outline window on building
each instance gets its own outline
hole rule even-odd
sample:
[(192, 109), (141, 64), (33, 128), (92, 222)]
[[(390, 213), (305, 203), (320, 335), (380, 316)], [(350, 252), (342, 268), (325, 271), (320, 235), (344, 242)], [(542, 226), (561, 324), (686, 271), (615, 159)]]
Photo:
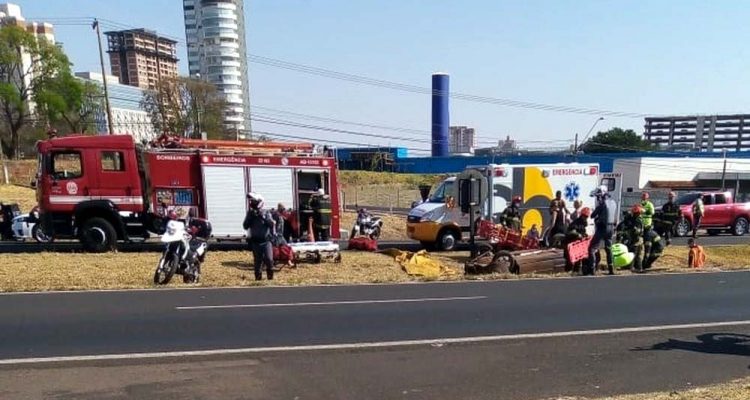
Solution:
[(122, 152), (108, 151), (102, 151), (101, 154), (101, 167), (103, 171), (109, 171), (120, 172), (125, 170), (124, 165), (124, 156)]

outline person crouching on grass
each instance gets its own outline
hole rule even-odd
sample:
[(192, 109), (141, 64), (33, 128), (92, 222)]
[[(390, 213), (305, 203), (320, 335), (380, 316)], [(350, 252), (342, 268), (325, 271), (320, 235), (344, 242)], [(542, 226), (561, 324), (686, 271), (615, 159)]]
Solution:
[(705, 264), (707, 258), (705, 252), (702, 247), (696, 243), (695, 239), (692, 238), (688, 240), (689, 253), (688, 256), (688, 268), (702, 268)]

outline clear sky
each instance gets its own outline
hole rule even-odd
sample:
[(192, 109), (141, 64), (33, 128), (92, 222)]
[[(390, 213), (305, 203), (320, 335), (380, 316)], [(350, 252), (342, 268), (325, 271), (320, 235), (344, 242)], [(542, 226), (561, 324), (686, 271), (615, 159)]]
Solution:
[[(248, 49), (249, 53), (353, 74), (428, 87), (431, 73), (438, 71), (451, 73), (451, 91), (477, 95), (549, 104), (651, 114), (706, 114), (750, 111), (750, 52), (746, 43), (750, 35), (750, 1), (612, 1), (386, 0), (245, 0)], [(252, 105), (349, 121), (417, 129), (426, 133), (389, 132), (383, 129), (282, 117), (299, 122), (380, 135), (430, 138), (430, 96), (350, 83), (253, 63), (249, 64)], [(475, 126), (481, 145), (509, 135), (525, 146), (561, 145), (555, 140), (571, 140), (576, 132), (585, 134), (597, 117), (508, 107), (452, 99), (450, 124)], [(16, 0), (27, 18), (97, 17), (153, 30), (185, 40), (181, 0)], [(96, 41), (90, 27), (57, 24), (56, 35), (78, 70), (99, 70)], [(406, 145), (406, 140), (381, 139), (338, 133), (316, 131), (256, 122), (254, 129), (315, 138), (362, 143)], [(597, 130), (617, 126), (643, 131), (643, 118), (608, 118), (597, 126)], [(186, 72), (186, 49), (180, 44), (181, 71)], [(409, 147), (428, 148), (428, 144), (414, 142)]]

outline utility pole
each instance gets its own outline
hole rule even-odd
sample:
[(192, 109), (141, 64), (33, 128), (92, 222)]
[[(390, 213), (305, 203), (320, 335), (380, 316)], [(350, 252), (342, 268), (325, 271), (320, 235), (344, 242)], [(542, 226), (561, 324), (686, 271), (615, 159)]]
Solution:
[(113, 126), (113, 122), (109, 99), (108, 95), (107, 78), (104, 62), (99, 23), (97, 19), (94, 19), (93, 25), (92, 27), (96, 30), (98, 43), (100, 63), (101, 67), (103, 82), (103, 86), (105, 101), (106, 110), (108, 125), (108, 130), (110, 135), (114, 134)]
[(723, 152), (723, 165), (722, 178), (722, 182), (721, 187), (722, 185), (722, 191), (723, 191), (727, 188), (725, 187), (726, 167), (727, 163), (726, 156), (726, 149), (724, 149)]
[(573, 152), (574, 155), (578, 153), (578, 133), (576, 133), (575, 136)]

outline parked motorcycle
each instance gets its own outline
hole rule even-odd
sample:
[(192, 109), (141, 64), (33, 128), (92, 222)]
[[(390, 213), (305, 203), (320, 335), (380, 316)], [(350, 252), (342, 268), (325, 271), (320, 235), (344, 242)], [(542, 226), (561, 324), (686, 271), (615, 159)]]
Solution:
[(365, 209), (358, 209), (357, 218), (352, 229), (351, 237), (356, 237), (359, 235), (363, 235), (369, 237), (370, 239), (377, 240), (380, 236), (383, 224), (382, 218), (374, 216)]
[(177, 220), (169, 220), (164, 233), (161, 237), (161, 242), (165, 243), (165, 248), (156, 269), (154, 276), (154, 284), (168, 284), (175, 274), (183, 275), (183, 283), (196, 283), (200, 280), (201, 269), (208, 247), (206, 240), (210, 237), (211, 228), (208, 221), (196, 218), (191, 220), (186, 229), (185, 223)]

